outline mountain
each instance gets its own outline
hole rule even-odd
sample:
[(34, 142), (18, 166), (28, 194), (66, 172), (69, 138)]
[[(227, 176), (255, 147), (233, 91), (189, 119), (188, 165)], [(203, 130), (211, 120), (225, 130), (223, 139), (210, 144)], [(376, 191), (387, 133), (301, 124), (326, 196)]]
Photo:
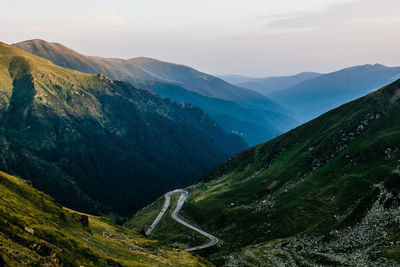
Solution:
[[(229, 84), (218, 78), (198, 71), (192, 68), (181, 65), (164, 62), (149, 58), (135, 58), (127, 60), (86, 56), (78, 53), (60, 44), (47, 42), (42, 40), (30, 40), (13, 45), (28, 52), (47, 59), (60, 66), (69, 68), (92, 74), (103, 73), (113, 79), (125, 81), (139, 87), (145, 87), (162, 96), (177, 101), (184, 101), (204, 109), (214, 120), (218, 121), (226, 132), (240, 134), (250, 146), (274, 137), (292, 128), (298, 124), (289, 111), (266, 97), (256, 92)], [(257, 114), (256, 118), (252, 116), (247, 114)], [(228, 107), (233, 106), (233, 111)], [(242, 112), (238, 113), (239, 108)]]
[[(202, 254), (219, 266), (398, 266), (400, 262), (400, 230), (399, 226), (400, 207), (400, 80), (383, 88), (326, 113), (315, 119), (268, 142), (243, 151), (204, 176), (200, 182), (188, 188), (191, 194), (182, 211), (182, 216), (220, 239), (220, 243)], [(153, 211), (159, 209), (152, 204), (136, 215), (128, 224), (132, 228), (142, 229), (148, 223), (144, 218)], [(171, 244), (182, 235), (170, 229), (168, 240)], [(147, 220), (152, 221), (155, 216), (148, 216)]]
[(121, 217), (128, 216), (166, 191), (192, 183), (198, 179), (202, 174), (246, 147), (245, 142), (238, 136), (226, 134), (219, 126), (200, 109), (186, 104), (180, 104), (160, 97), (148, 90), (135, 88), (129, 84), (112, 80), (102, 74), (92, 75), (59, 67), (46, 60), (0, 42), (0, 169), (12, 174), (16, 174), (32, 181), (34, 186), (54, 197), (63, 204), (69, 207), (90, 213)]
[(153, 266), (211, 266), (208, 262), (187, 252), (170, 248), (154, 240), (147, 239), (138, 233), (117, 225), (108, 219), (84, 214), (67, 209), (61, 206), (48, 196), (32, 188), (27, 181), (0, 172), (0, 266), (7, 266)]
[(258, 78), (241, 75), (233, 74), (230, 74), (226, 75), (219, 75), (215, 76), (227, 82), (228, 83), (236, 85), (239, 84), (254, 81), (256, 81), (263, 78)]
[(303, 72), (296, 75), (288, 76), (269, 77), (257, 79), (252, 81), (248, 81), (236, 83), (236, 85), (253, 90), (267, 96), (271, 93), (288, 88), (300, 83), (317, 77), (321, 75), (321, 74), (313, 72)]
[(288, 88), (268, 94), (269, 97), (285, 106), (289, 107), (296, 113), (296, 118), (302, 121), (308, 121), (329, 110), (337, 107), (347, 102), (360, 97), (400, 78), (400, 67), (388, 67), (378, 64), (373, 65), (365, 65), (352, 67), (326, 74), (321, 75), (313, 79), (308, 80)]

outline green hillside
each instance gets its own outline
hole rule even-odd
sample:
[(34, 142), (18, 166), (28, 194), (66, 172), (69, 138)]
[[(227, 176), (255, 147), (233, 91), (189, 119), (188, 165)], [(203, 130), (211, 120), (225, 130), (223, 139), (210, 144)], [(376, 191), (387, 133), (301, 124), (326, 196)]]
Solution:
[(206, 261), (183, 251), (166, 247), (156, 241), (147, 239), (135, 232), (122, 227), (118, 226), (109, 219), (88, 215), (64, 208), (58, 204), (50, 197), (32, 188), (28, 182), (0, 172), (0, 266), (15, 266), (211, 266)]
[[(191, 195), (183, 209), (183, 216), (221, 239), (219, 246), (202, 253), (217, 265), (236, 266), (285, 266), (289, 265), (312, 266), (324, 265), (343, 266), (396, 266), (400, 265), (400, 165), (400, 80), (379, 90), (329, 112), (312, 121), (266, 143), (244, 151), (207, 174), (200, 183), (190, 187)], [(135, 217), (130, 225), (137, 224), (139, 218)]]
[(59, 67), (46, 60), (25, 52), (17, 48), (0, 43), (0, 170), (23, 177), (32, 181), (35, 187), (53, 196), (65, 206), (94, 214), (102, 214), (119, 218), (130, 216), (137, 210), (167, 191), (193, 183), (204, 173), (247, 146), (240, 137), (229, 135), (200, 109), (186, 104), (181, 104), (162, 98), (147, 90), (135, 88), (126, 83), (114, 81), (103, 75), (91, 75)]

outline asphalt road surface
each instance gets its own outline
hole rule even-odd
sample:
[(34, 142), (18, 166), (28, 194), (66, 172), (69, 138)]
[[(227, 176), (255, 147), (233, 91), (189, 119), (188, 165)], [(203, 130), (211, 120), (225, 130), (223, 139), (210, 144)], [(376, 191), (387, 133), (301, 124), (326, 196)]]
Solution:
[(159, 222), (164, 215), (170, 205), (170, 201), (171, 195), (176, 194), (181, 194), (177, 203), (177, 205), (172, 214), (172, 218), (179, 223), (205, 236), (210, 239), (210, 242), (204, 245), (194, 247), (186, 249), (186, 251), (193, 251), (202, 249), (210, 247), (218, 243), (218, 239), (214, 236), (204, 231), (184, 220), (179, 216), (179, 212), (187, 198), (188, 198), (189, 194), (188, 192), (181, 189), (176, 189), (165, 194), (165, 201), (164, 205), (162, 209), (154, 221), (151, 225), (146, 232), (146, 235), (149, 235)]

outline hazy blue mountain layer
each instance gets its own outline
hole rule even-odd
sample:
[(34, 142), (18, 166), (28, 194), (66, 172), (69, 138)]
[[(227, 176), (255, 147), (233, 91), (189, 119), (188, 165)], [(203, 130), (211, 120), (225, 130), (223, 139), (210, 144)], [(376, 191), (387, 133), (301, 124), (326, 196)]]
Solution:
[(236, 84), (236, 85), (256, 91), (266, 96), (271, 93), (277, 91), (291, 87), (297, 84), (317, 77), (322, 74), (311, 72), (304, 72), (296, 75), (288, 76), (269, 77), (257, 79), (252, 81), (242, 82)]
[(219, 75), (215, 76), (231, 84), (238, 85), (236, 84), (244, 83), (248, 82), (255, 81), (262, 79), (263, 78), (258, 78), (241, 75), (235, 74), (229, 74), (227, 75)]
[(377, 64), (375, 65), (369, 65), (357, 66), (326, 74), (321, 75), (313, 79), (307, 80), (292, 87), (268, 94), (269, 97), (285, 106), (290, 107), (296, 115), (296, 118), (302, 121), (308, 121), (327, 111), (337, 107), (349, 101), (353, 100), (396, 80), (400, 78), (400, 67), (388, 67)]

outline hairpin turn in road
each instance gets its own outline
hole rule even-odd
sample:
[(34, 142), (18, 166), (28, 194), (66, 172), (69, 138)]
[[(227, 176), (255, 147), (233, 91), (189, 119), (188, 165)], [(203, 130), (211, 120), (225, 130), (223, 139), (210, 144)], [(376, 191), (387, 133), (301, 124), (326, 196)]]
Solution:
[(210, 242), (204, 245), (194, 247), (186, 249), (186, 251), (193, 251), (202, 249), (210, 247), (218, 243), (218, 239), (214, 236), (204, 231), (184, 220), (179, 216), (179, 212), (189, 195), (187, 191), (180, 189), (176, 189), (165, 194), (165, 201), (164, 205), (162, 209), (154, 221), (145, 233), (147, 235), (149, 235), (159, 222), (164, 215), (168, 208), (170, 204), (170, 199), (173, 194), (180, 194), (180, 196), (175, 209), (172, 214), (172, 218), (179, 223), (205, 236), (210, 239)]

